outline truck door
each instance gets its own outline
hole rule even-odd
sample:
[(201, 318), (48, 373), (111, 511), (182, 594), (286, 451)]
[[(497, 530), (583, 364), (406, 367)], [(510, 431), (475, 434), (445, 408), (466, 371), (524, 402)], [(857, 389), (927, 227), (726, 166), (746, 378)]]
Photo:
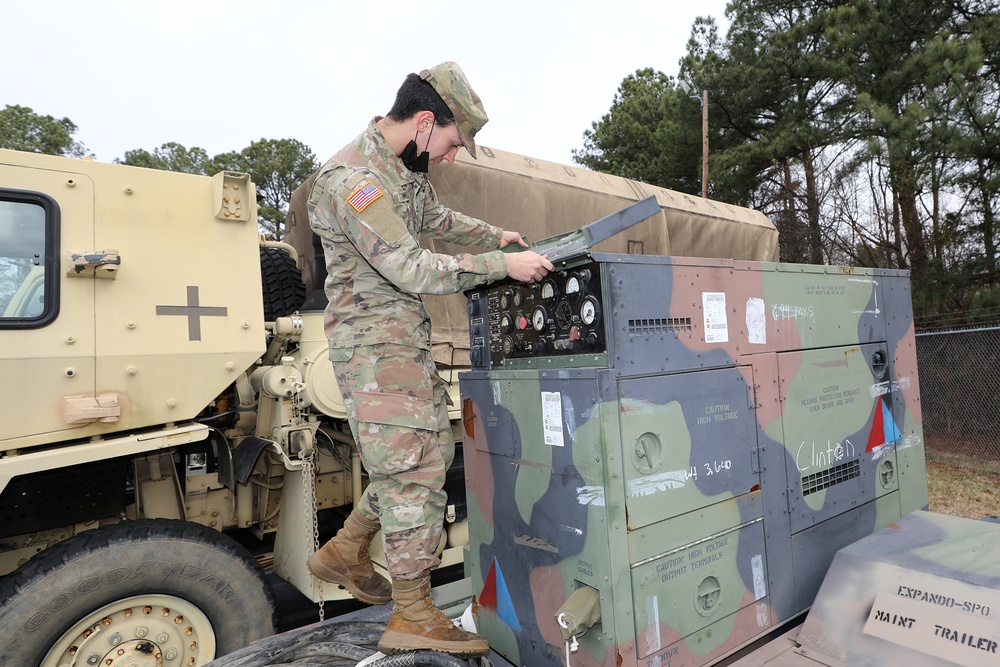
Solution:
[(82, 174), (0, 163), (0, 335), (3, 341), (0, 362), (0, 444), (3, 450), (15, 446), (20, 447), (73, 437), (64, 433), (81, 427), (94, 420), (83, 420), (79, 408), (95, 396), (94, 283), (69, 274), (70, 255), (92, 249), (94, 230), (94, 188), (91, 180)]

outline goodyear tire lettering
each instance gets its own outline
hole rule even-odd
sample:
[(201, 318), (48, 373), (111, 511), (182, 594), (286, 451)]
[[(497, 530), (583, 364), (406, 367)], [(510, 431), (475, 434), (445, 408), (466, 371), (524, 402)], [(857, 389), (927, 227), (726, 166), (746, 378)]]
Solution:
[[(203, 526), (175, 520), (139, 520), (87, 531), (39, 554), (0, 581), (0, 633), (11, 640), (0, 645), (0, 664), (36, 667), (63, 633), (96, 611), (123, 600), (145, 596), (166, 596), (178, 598), (196, 607), (210, 621), (218, 657), (274, 632), (274, 598), (265, 576), (252, 556), (227, 536)], [(163, 560), (142, 560), (151, 548), (164, 556)]]

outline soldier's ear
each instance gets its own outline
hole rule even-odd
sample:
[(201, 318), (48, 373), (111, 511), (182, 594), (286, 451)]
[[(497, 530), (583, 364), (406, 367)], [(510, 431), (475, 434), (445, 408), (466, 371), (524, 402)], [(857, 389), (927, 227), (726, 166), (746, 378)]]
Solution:
[(427, 132), (434, 126), (435, 118), (433, 112), (426, 110), (417, 113), (415, 117), (416, 119), (416, 130), (419, 132)]

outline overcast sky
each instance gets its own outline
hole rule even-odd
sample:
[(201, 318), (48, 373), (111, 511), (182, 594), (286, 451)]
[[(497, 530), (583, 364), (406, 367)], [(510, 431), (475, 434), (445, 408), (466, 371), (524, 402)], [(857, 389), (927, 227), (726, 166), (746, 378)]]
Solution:
[(376, 4), (335, 0), (89, 0), (0, 0), (0, 105), (23, 105), (43, 115), (70, 118), (79, 128), (76, 135), (99, 160), (108, 162), (135, 148), (153, 149), (169, 141), (203, 148), (211, 155), (244, 148), (258, 139), (297, 139), (310, 147), (321, 162), (361, 132), (371, 117), (386, 113), (404, 76), (446, 60), (457, 60), (482, 99), (491, 120), (477, 137), (478, 144), (568, 165), (572, 150), (583, 147), (583, 132), (609, 110), (620, 82), (639, 68), (650, 67), (675, 77), (696, 16), (713, 16), (725, 35), (725, 0), (524, 1), (446, 3), (385, 0)]

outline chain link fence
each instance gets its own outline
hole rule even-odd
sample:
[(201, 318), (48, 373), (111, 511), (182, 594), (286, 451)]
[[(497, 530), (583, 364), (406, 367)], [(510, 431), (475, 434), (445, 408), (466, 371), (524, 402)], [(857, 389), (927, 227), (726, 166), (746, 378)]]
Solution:
[(927, 458), (984, 472), (1000, 474), (1000, 326), (916, 333), (916, 341), (924, 439)]

